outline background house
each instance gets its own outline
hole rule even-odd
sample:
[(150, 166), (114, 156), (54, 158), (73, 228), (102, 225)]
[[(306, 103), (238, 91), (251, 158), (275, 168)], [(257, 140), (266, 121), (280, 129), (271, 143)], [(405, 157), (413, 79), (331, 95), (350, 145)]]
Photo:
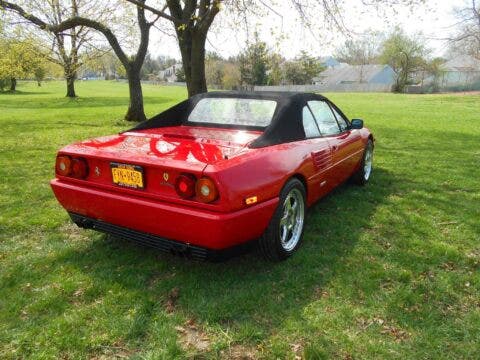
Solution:
[(182, 69), (182, 64), (177, 63), (165, 69), (158, 72), (158, 77), (160, 81), (164, 81), (172, 83), (177, 81), (177, 75), (176, 75), (178, 70)]
[(392, 68), (387, 65), (378, 65), (374, 64), (364, 65), (350, 65), (346, 64), (342, 66), (330, 67), (318, 75), (314, 80), (314, 85), (326, 85), (324, 86), (343, 84), (374, 84), (393, 85), (395, 81), (395, 74)]
[(459, 55), (446, 62), (443, 66), (444, 71), (441, 77), (440, 84), (440, 88), (459, 87), (469, 87), (477, 85), (480, 89), (480, 60), (468, 55)]
[(319, 63), (324, 67), (327, 69), (331, 68), (335, 68), (335, 67), (347, 65), (346, 63), (342, 63), (340, 62), (336, 59), (331, 56), (325, 56), (327, 57), (322, 57), (318, 58)]

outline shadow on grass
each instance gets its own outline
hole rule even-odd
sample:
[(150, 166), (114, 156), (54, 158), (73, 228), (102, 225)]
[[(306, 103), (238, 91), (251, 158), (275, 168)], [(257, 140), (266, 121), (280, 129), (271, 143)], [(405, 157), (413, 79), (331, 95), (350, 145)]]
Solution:
[(85, 122), (86, 123), (78, 122), (71, 122), (63, 120), (59, 120), (61, 121), (55, 121), (54, 124), (56, 126), (52, 126), (52, 128), (58, 127), (59, 128), (64, 128), (70, 126), (82, 126), (92, 128), (102, 128), (106, 126), (106, 125), (101, 123), (97, 123)]
[(146, 311), (139, 311), (137, 316), (142, 316), (141, 326), (134, 318), (135, 329), (132, 334), (148, 334), (151, 318), (143, 312), (153, 313), (164, 310), (166, 300), (172, 289), (178, 288), (180, 295), (175, 309), (185, 316), (225, 328), (241, 329), (246, 341), (261, 339), (286, 319), (301, 317), (304, 307), (321, 296), (322, 290), (337, 273), (362, 234), (368, 227), (375, 210), (395, 189), (396, 179), (384, 169), (377, 169), (371, 185), (363, 188), (345, 184), (310, 209), (303, 247), (286, 262), (276, 263), (266, 262), (254, 252), (219, 264), (197, 262), (164, 255), (154, 250), (139, 247), (108, 236), (92, 234), (96, 239), (87, 246), (68, 249), (48, 263), (55, 268), (74, 268), (91, 278), (96, 290), (92, 290), (92, 297), (101, 296), (113, 288), (121, 287), (126, 294), (136, 294), (136, 305)]
[(7, 90), (9, 91), (0, 91), (0, 96), (5, 95), (43, 95), (52, 94), (52, 92), (42, 91), (36, 91), (34, 92), (17, 90), (13, 91), (11, 90)]
[[(53, 109), (76, 108), (80, 108), (84, 107), (89, 108), (105, 107), (126, 106), (129, 104), (129, 97), (84, 97), (80, 96), (75, 98), (53, 98), (55, 99), (47, 98), (43, 99), (41, 98), (33, 100), (31, 99), (26, 99), (23, 101), (17, 101), (13, 102), (9, 99), (2, 99), (0, 96), (0, 107), (12, 109), (35, 109), (44, 108)], [(167, 97), (147, 97), (144, 97), (144, 104), (162, 104), (175, 102), (178, 100)], [(30, 94), (41, 94), (36, 92)]]

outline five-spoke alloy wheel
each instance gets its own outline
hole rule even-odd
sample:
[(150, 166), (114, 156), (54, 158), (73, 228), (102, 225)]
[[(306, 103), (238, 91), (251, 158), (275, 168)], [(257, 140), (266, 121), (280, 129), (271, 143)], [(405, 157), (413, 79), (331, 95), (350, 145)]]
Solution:
[(373, 152), (374, 148), (373, 141), (369, 139), (365, 148), (361, 165), (357, 172), (352, 176), (352, 180), (359, 185), (363, 185), (367, 184), (370, 179), (372, 173), (373, 167)]
[(283, 204), (283, 214), (280, 223), (280, 238), (282, 247), (287, 251), (293, 250), (297, 245), (301, 237), (304, 225), (305, 207), (303, 195), (298, 188), (293, 188), (288, 194)]
[(296, 178), (292, 178), (286, 184), (281, 192), (279, 205), (267, 229), (259, 241), (259, 247), (264, 256), (268, 259), (276, 261), (285, 259), (291, 255), (299, 246), (302, 240), (305, 222), (306, 208), (306, 193), (305, 188), (302, 182)]

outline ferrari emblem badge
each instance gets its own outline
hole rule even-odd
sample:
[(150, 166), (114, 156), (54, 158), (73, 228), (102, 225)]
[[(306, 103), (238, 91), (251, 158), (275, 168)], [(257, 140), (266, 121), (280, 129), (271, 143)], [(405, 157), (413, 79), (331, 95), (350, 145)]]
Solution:
[(166, 181), (164, 182), (168, 182), (169, 178), (169, 174), (166, 172), (163, 173), (163, 179)]
[(100, 176), (100, 170), (98, 166), (96, 166), (95, 169), (95, 173), (97, 177)]

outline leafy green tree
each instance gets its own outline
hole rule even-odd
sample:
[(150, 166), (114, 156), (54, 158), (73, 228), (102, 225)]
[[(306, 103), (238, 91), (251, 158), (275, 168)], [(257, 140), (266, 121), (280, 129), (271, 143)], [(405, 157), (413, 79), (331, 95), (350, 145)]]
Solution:
[(304, 84), (308, 84), (312, 83), (314, 77), (324, 70), (324, 68), (319, 61), (315, 58), (309, 55), (303, 50), (300, 55), (297, 59), (301, 66), (303, 70), (304, 76)]
[(238, 89), (241, 84), (241, 76), (239, 66), (237, 62), (229, 61), (225, 63), (224, 68), (224, 73), (223, 77), (222, 82), (224, 89), (231, 90), (233, 90)]
[(444, 65), (445, 61), (443, 58), (438, 58), (438, 57), (426, 62), (425, 67), (426, 73), (431, 76), (432, 80), (431, 87), (431, 91), (434, 92), (438, 92), (440, 89), (440, 83), (441, 79), (445, 72), (445, 69), (443, 65)]
[(34, 76), (38, 86), (40, 87), (41, 86), (41, 82), (45, 79), (46, 74), (46, 70), (42, 63), (40, 65), (35, 68), (34, 71)]
[(183, 68), (183, 66), (179, 66), (178, 68), (177, 66), (176, 72), (177, 82), (185, 82), (186, 80), (185, 76), (185, 72)]
[(223, 88), (224, 67), (225, 61), (219, 54), (213, 52), (209, 52), (206, 56), (205, 65), (205, 71), (207, 86), (212, 87)]
[(284, 69), (285, 77), (286, 81), (293, 85), (304, 84), (311, 84), (314, 77), (318, 75), (324, 69), (318, 60), (307, 54), (306, 52), (302, 51), (301, 53), (295, 60), (286, 62), (284, 65)]
[(279, 85), (282, 83), (284, 76), (282, 66), (284, 62), (284, 59), (280, 54), (274, 53), (269, 57), (269, 66), (270, 70), (268, 74), (268, 78), (267, 83), (272, 86)]
[(397, 28), (384, 42), (382, 47), (383, 49), (380, 58), (383, 63), (389, 65), (393, 70), (395, 74), (394, 92), (404, 92), (405, 88), (412, 80), (414, 74), (419, 70), (420, 70), (425, 62), (425, 58), (427, 51), (423, 42), (415, 38), (408, 37), (401, 29)]
[(255, 42), (248, 46), (242, 53), (239, 58), (241, 78), (242, 83), (250, 85), (267, 85), (267, 72), (269, 69), (269, 51), (266, 43), (258, 39), (258, 34), (255, 34)]
[(8, 80), (10, 84), (10, 91), (16, 91), (17, 79), (32, 76), (37, 68), (39, 68), (44, 60), (39, 54), (40, 53), (37, 46), (30, 40), (20, 40), (13, 38), (2, 38), (0, 41), (0, 78), (4, 79), (3, 86), (5, 86), (5, 80)]
[(7, 79), (1, 79), (0, 77), (0, 91), (2, 91), (3, 92), (6, 87), (9, 86), (9, 80)]
[(305, 84), (303, 70), (300, 63), (296, 61), (289, 61), (284, 64), (283, 69), (286, 82), (293, 85)]

